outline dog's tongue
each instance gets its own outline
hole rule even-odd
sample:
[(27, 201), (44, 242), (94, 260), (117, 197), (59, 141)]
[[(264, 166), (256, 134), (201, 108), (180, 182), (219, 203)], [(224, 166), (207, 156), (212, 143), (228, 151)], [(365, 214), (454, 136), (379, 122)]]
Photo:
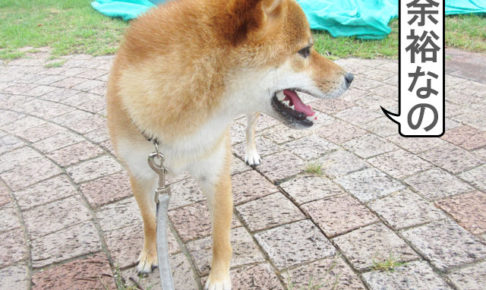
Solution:
[(315, 113), (309, 105), (305, 105), (301, 100), (295, 91), (289, 90), (284, 90), (283, 92), (286, 97), (284, 100), (290, 100), (291, 104), (293, 104), (296, 111), (301, 112), (307, 115), (308, 116), (313, 116)]

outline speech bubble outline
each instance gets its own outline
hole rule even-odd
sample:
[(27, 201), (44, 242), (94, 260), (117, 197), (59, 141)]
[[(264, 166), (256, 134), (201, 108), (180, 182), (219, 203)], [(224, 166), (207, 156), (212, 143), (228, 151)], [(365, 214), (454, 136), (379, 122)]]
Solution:
[[(427, 135), (423, 134), (404, 134), (402, 131), (402, 122), (407, 119), (408, 115), (404, 118), (402, 115), (402, 100), (401, 96), (402, 86), (402, 21), (407, 22), (407, 20), (402, 15), (402, 2), (406, 0), (399, 0), (399, 29), (398, 34), (399, 46), (398, 63), (399, 69), (398, 88), (399, 86), (398, 95), (398, 113), (393, 113), (382, 106), (380, 106), (385, 116), (398, 125), (399, 134), (403, 137), (408, 137), (412, 138), (415, 137), (434, 138), (443, 136), (445, 132), (445, 98), (445, 0), (434, 0), (442, 6), (442, 14), (438, 21), (442, 21), (442, 42), (441, 53), (437, 53), (442, 57), (442, 65), (441, 69), (442, 75), (442, 96), (441, 100), (442, 108), (441, 113), (441, 126), (442, 130), (437, 134), (431, 134)], [(417, 101), (414, 105), (418, 105)], [(438, 124), (440, 120), (436, 120)], [(409, 24), (410, 30), (411, 30), (411, 26)]]

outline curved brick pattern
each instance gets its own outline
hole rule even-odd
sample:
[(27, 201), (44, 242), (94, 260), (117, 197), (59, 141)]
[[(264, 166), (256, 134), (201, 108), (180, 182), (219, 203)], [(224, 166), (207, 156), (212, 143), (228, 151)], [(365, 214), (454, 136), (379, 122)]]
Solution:
[(335, 249), (321, 232), (308, 220), (304, 220), (265, 231), (257, 233), (255, 237), (258, 242), (277, 268), (282, 269), (334, 255)]
[(486, 246), (478, 241), (475, 237), (453, 222), (446, 220), (435, 222), (419, 227), (404, 231), (403, 235), (426, 259), (430, 260), (434, 266), (443, 271), (450, 269), (452, 267), (458, 266), (473, 262), (486, 257)]
[(446, 282), (439, 277), (426, 262), (420, 261), (414, 261), (400, 266), (393, 269), (393, 271), (374, 271), (363, 274), (363, 277), (370, 289), (382, 289), (386, 285), (386, 289), (434, 289), (441, 290), (452, 289)]
[(355, 290), (360, 289), (366, 289), (358, 277), (342, 259), (341, 257), (337, 256), (327, 258), (287, 271), (282, 274), (287, 285), (291, 289), (315, 289), (312, 287), (319, 287), (319, 289), (351, 289)]
[[(331, 289), (446, 288), (444, 280), (459, 289), (483, 289), (486, 264), (484, 213), (486, 143), (485, 135), (486, 85), (478, 83), (477, 67), (485, 65), (468, 60), (480, 57), (466, 53), (458, 59), (456, 50), (447, 74), (446, 134), (441, 138), (404, 138), (398, 135), (398, 127), (381, 113), (380, 105), (397, 112), (398, 61), (389, 60), (342, 59), (337, 61), (356, 76), (353, 85), (342, 97), (335, 99), (317, 99), (303, 95), (303, 100), (320, 112), (312, 130), (292, 130), (264, 114), (257, 122), (257, 148), (264, 158), (260, 166), (252, 169), (242, 161), (244, 156), (246, 117), (241, 115), (234, 123), (232, 133), (235, 156), (231, 169), (235, 209), (232, 238), (234, 253), (231, 269), (233, 289), (279, 289), (308, 287), (316, 276)], [(159, 289), (157, 270), (144, 280), (137, 277), (134, 267), (143, 242), (143, 226), (138, 207), (131, 193), (128, 177), (113, 154), (106, 123), (105, 91), (113, 56), (74, 55), (61, 57), (64, 66), (47, 68), (45, 64), (51, 63), (49, 49), (41, 49), (36, 53), (28, 53), (24, 58), (0, 63), (0, 289), (56, 288), (112, 289), (116, 278), (120, 288), (138, 287), (129, 278), (133, 278), (145, 289)], [(205, 197), (199, 190), (196, 182), (187, 175), (169, 177), (173, 192), (170, 207), (172, 225), (169, 244), (177, 289), (200, 289), (207, 278), (211, 256), (211, 225)], [(394, 272), (372, 271), (361, 275), (366, 286), (343, 260), (360, 271), (371, 269), (374, 262), (392, 258), (398, 261), (416, 259), (420, 261), (397, 266)], [(302, 173), (310, 162), (321, 166), (322, 177)], [(416, 254), (400, 237), (406, 237)], [(335, 237), (332, 245), (325, 236)], [(424, 260), (431, 261), (434, 272)]]
[(363, 271), (369, 269), (377, 263), (392, 259), (396, 261), (410, 261), (418, 258), (417, 254), (401, 239), (397, 235), (382, 224), (374, 224), (359, 229), (347, 234), (334, 238), (334, 241), (356, 270)]

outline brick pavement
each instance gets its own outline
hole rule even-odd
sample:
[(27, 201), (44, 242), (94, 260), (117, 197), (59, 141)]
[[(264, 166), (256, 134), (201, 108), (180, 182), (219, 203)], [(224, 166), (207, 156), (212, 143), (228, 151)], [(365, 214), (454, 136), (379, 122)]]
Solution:
[[(310, 100), (314, 108), (320, 111), (319, 120), (311, 130), (293, 131), (267, 117), (261, 118), (258, 125), (258, 146), (264, 158), (262, 165), (253, 169), (242, 163), (245, 118), (236, 120), (232, 131), (234, 147), (233, 185), (235, 200), (235, 211), (232, 235), (234, 255), (231, 263), (234, 289), (300, 289), (312, 285), (321, 285), (323, 289), (484, 289), (486, 281), (486, 84), (479, 73), (485, 69), (477, 62), (468, 67), (468, 53), (453, 50), (451, 64), (447, 77), (447, 132), (441, 139), (406, 139), (397, 135), (397, 127), (381, 113), (380, 104), (391, 110), (397, 106), (397, 61), (345, 59), (337, 61), (356, 75), (352, 88), (337, 100)], [(141, 220), (124, 171), (113, 155), (106, 129), (104, 93), (112, 56), (95, 57), (84, 55), (66, 56), (64, 66), (48, 68), (49, 51), (42, 50), (24, 58), (0, 64), (0, 289), (114, 289), (122, 283), (158, 290), (156, 272), (145, 278), (137, 277), (134, 268), (142, 240)], [(174, 195), (170, 210), (171, 227), (170, 250), (177, 289), (199, 289), (207, 278), (210, 258), (210, 227), (205, 199), (191, 178), (181, 176), (172, 180)], [(321, 173), (305, 173), (308, 164), (320, 167)], [(390, 263), (395, 271), (379, 270)]]

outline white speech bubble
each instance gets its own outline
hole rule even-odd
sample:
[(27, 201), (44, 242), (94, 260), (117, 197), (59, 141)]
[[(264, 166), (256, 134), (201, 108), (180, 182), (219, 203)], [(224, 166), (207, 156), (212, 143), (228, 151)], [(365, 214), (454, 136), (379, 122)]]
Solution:
[(445, 82), (444, 77), (445, 73), (444, 62), (445, 50), (444, 32), (445, 28), (444, 15), (445, 8), (443, 0), (399, 0), (399, 109), (398, 113), (392, 113), (381, 107), (386, 116), (399, 125), (399, 134), (406, 137), (438, 137), (443, 135), (445, 130)]

